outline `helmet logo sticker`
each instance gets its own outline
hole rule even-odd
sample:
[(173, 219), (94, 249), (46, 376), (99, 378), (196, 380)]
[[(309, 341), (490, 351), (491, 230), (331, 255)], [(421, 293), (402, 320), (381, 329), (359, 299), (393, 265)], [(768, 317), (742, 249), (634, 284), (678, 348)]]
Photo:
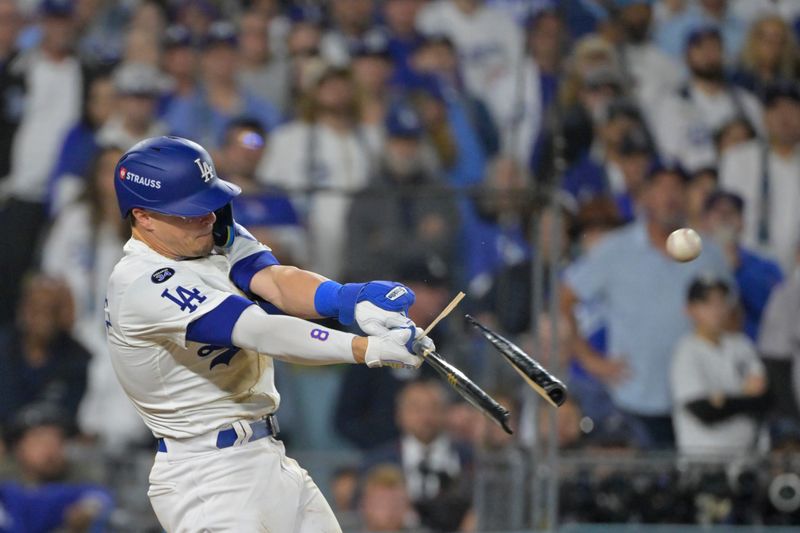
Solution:
[(202, 158), (198, 158), (194, 160), (200, 170), (203, 179), (206, 183), (210, 181), (214, 176), (214, 171), (212, 166), (208, 162), (200, 160)]

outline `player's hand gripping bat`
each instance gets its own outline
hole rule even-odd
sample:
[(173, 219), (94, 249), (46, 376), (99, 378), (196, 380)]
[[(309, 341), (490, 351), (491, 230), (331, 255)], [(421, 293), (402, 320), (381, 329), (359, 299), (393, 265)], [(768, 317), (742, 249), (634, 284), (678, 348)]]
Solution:
[[(457, 368), (448, 362), (437, 352), (424, 349), (417, 343), (414, 347), (415, 352), (429, 364), (467, 401), (499, 425), (509, 434), (513, 433), (508, 424), (510, 413), (494, 399)], [(423, 332), (426, 337), (434, 326), (451, 312), (465, 295), (460, 292), (453, 300)]]
[(466, 319), (483, 334), (486, 339), (495, 347), (532, 388), (554, 407), (562, 405), (566, 399), (567, 393), (565, 385), (558, 379), (551, 374), (515, 344), (485, 326), (470, 315), (465, 315)]

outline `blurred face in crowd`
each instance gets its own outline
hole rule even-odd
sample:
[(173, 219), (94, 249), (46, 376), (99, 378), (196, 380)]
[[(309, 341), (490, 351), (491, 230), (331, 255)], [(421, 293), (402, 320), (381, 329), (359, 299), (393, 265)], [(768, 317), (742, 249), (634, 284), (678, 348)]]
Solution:
[(790, 98), (779, 98), (766, 108), (764, 116), (766, 128), (771, 141), (782, 146), (793, 146), (800, 142), (800, 102)]
[(412, 436), (424, 444), (429, 444), (441, 434), (444, 428), (446, 407), (444, 395), (441, 386), (435, 382), (418, 382), (409, 384), (402, 390), (398, 399), (397, 412), (397, 422), (402, 434)]
[(411, 508), (409, 498), (405, 486), (401, 483), (383, 483), (374, 482), (366, 484), (362, 498), (361, 507), (364, 529), (371, 532), (393, 532), (405, 530), (406, 516)]
[(361, 90), (369, 95), (382, 96), (392, 72), (392, 63), (386, 58), (373, 55), (369, 55), (356, 58), (354, 58), (351, 64), (354, 80)]
[(723, 53), (721, 41), (715, 36), (710, 35), (702, 38), (687, 49), (687, 61), (690, 70), (695, 77), (703, 80), (717, 82), (722, 81), (724, 75), (723, 64)]
[(333, 18), (338, 26), (346, 32), (359, 32), (369, 26), (371, 22), (371, 18), (374, 11), (374, 5), (373, 0), (332, 0), (332, 12)]
[(241, 18), (239, 33), (239, 51), (242, 57), (246, 62), (255, 63), (260, 63), (266, 61), (269, 56), (268, 23), (267, 18), (255, 12), (250, 11)]
[(157, 102), (157, 98), (153, 95), (121, 95), (118, 100), (118, 110), (122, 118), (125, 125), (133, 131), (146, 131), (150, 126), (155, 116)]
[(32, 428), (27, 430), (16, 446), (16, 457), (23, 475), (30, 481), (41, 483), (56, 481), (63, 476), (67, 464), (64, 449), (65, 439), (63, 431), (60, 427), (47, 425)]
[(301, 22), (293, 25), (289, 34), (287, 42), (287, 46), (289, 54), (292, 59), (298, 59), (316, 56), (319, 54), (319, 45), (321, 37), (321, 33), (319, 27), (313, 24)]
[(605, 121), (608, 107), (611, 101), (621, 96), (621, 88), (617, 85), (613, 83), (584, 83), (579, 94), (579, 98), (580, 102), (590, 115), (595, 126), (600, 125)]
[(416, 15), (422, 5), (422, 0), (389, 0), (384, 3), (384, 16), (389, 29), (394, 33), (401, 36), (406, 35), (413, 34), (415, 30)]
[(743, 215), (732, 201), (725, 199), (719, 199), (705, 214), (705, 218), (706, 230), (723, 246), (738, 241), (743, 229)]
[(724, 126), (720, 132), (718, 137), (717, 146), (718, 151), (721, 156), (729, 149), (754, 138), (754, 133), (748, 124), (741, 120), (736, 120)]
[(385, 147), (384, 156), (387, 168), (393, 179), (401, 181), (414, 176), (422, 169), (422, 164), (420, 156), (420, 150), (421, 146), (419, 138), (391, 136), (387, 140)]
[(619, 149), (624, 136), (633, 129), (642, 126), (633, 117), (623, 114), (618, 114), (605, 122), (600, 128), (600, 137), (607, 149), (615, 151)]
[(411, 281), (406, 283), (414, 292), (416, 296), (415, 302), (409, 310), (409, 316), (416, 324), (430, 324), (447, 303), (448, 293), (446, 286), (437, 284), (425, 283), (417, 281)]
[(672, 171), (662, 170), (651, 178), (645, 189), (644, 196), (644, 206), (648, 216), (648, 221), (659, 226), (665, 231), (671, 231), (680, 227), (685, 222), (686, 208), (686, 192), (682, 177)]
[(327, 78), (320, 83), (317, 90), (317, 101), (320, 108), (323, 113), (339, 115), (347, 115), (353, 112), (354, 104), (354, 93), (351, 80), (347, 76), (335, 75)]
[(68, 290), (62, 282), (42, 276), (37, 276), (26, 283), (19, 305), (18, 319), (20, 328), (28, 339), (45, 343), (56, 336), (62, 328), (62, 313), (70, 303), (68, 299)]
[(89, 91), (89, 97), (86, 104), (89, 118), (93, 125), (99, 126), (105, 123), (112, 114), (116, 100), (116, 92), (112, 81), (110, 77), (102, 77), (92, 81)]
[(524, 190), (527, 184), (518, 163), (510, 157), (502, 157), (493, 162), (490, 175), (487, 184), (491, 189), (483, 201), (483, 209), (498, 214), (506, 213), (510, 214), (519, 211), (521, 199), (519, 193)]
[(355, 493), (358, 487), (359, 480), (357, 472), (353, 470), (349, 470), (336, 474), (331, 481), (331, 489), (334, 509), (338, 512), (353, 510)]
[(190, 79), (195, 77), (197, 66), (197, 54), (194, 48), (187, 46), (175, 46), (164, 50), (162, 63), (164, 71), (173, 78), (180, 79)]
[(415, 70), (424, 73), (432, 73), (454, 75), (458, 70), (458, 59), (453, 48), (446, 43), (433, 42), (425, 45), (416, 51), (412, 59), (412, 63)]
[(694, 174), (687, 188), (687, 210), (690, 217), (695, 221), (703, 212), (705, 203), (708, 197), (717, 187), (717, 178), (716, 174), (710, 171), (702, 171)]
[(544, 66), (550, 71), (557, 69), (562, 54), (564, 38), (564, 30), (563, 25), (559, 17), (551, 13), (547, 13), (542, 15), (533, 27), (529, 33), (529, 48), (533, 57), (540, 66)]
[(755, 57), (758, 65), (769, 70), (775, 70), (778, 66), (784, 49), (787, 45), (789, 40), (789, 28), (779, 17), (765, 19), (756, 23)]
[(231, 45), (223, 43), (211, 44), (203, 53), (203, 71), (206, 79), (210, 82), (218, 82), (229, 83), (235, 80), (238, 65), (236, 49)]
[(128, 32), (126, 39), (124, 58), (124, 62), (135, 63), (141, 63), (158, 66), (161, 52), (158, 40), (150, 30), (134, 28)]
[(257, 168), (265, 150), (265, 141), (263, 136), (259, 133), (251, 129), (245, 128), (236, 128), (228, 134), (223, 156), (227, 173), (242, 178), (253, 178)]
[(15, 0), (0, 0), (0, 58), (14, 48), (21, 24), (21, 18)]
[(646, 152), (636, 152), (622, 155), (619, 160), (619, 165), (623, 175), (626, 191), (635, 197), (643, 185), (648, 168), (650, 164), (651, 158), (650, 154)]
[(46, 16), (43, 20), (42, 29), (43, 29), (42, 42), (42, 48), (51, 54), (60, 55), (68, 54), (72, 50), (75, 32), (75, 25), (73, 19), (69, 17)]
[(155, 1), (146, 1), (140, 3), (136, 8), (131, 21), (131, 28), (144, 30), (156, 35), (161, 35), (166, 27), (166, 22), (163, 11)]
[(721, 333), (724, 329), (729, 320), (732, 308), (728, 294), (724, 291), (718, 289), (714, 289), (709, 291), (704, 299), (688, 303), (687, 310), (689, 315), (697, 328), (704, 332), (715, 334)]
[(207, 256), (212, 250), (214, 245), (212, 231), (216, 217), (213, 212), (198, 217), (187, 217), (171, 216), (136, 208), (131, 211), (136, 220), (136, 224), (133, 229), (134, 233), (140, 235), (143, 240), (156, 249), (171, 256), (189, 258)]
[(639, 44), (643, 43), (647, 40), (648, 36), (652, 13), (652, 8), (647, 4), (642, 2), (623, 8), (620, 14), (620, 24), (628, 42)]

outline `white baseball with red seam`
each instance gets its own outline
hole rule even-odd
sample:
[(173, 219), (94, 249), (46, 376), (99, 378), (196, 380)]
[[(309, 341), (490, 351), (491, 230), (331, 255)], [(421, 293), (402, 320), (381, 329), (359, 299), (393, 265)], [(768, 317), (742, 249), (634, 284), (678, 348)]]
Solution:
[(699, 256), (702, 250), (702, 239), (696, 231), (690, 228), (681, 228), (672, 232), (667, 239), (666, 244), (666, 248), (669, 255), (675, 260), (681, 262), (687, 262), (693, 260)]

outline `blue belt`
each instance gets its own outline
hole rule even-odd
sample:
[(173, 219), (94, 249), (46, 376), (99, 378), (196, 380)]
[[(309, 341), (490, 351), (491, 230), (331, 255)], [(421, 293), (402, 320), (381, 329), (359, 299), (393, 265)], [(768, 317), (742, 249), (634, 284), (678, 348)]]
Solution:
[[(248, 424), (251, 429), (251, 435), (243, 443), (255, 441), (271, 436), (277, 436), (279, 433), (279, 427), (276, 415), (270, 415), (262, 419), (251, 422), (243, 422), (243, 424)], [(217, 432), (216, 447), (222, 449), (233, 446), (241, 437), (234, 427)], [(167, 446), (164, 438), (158, 438), (157, 452), (167, 452)]]

